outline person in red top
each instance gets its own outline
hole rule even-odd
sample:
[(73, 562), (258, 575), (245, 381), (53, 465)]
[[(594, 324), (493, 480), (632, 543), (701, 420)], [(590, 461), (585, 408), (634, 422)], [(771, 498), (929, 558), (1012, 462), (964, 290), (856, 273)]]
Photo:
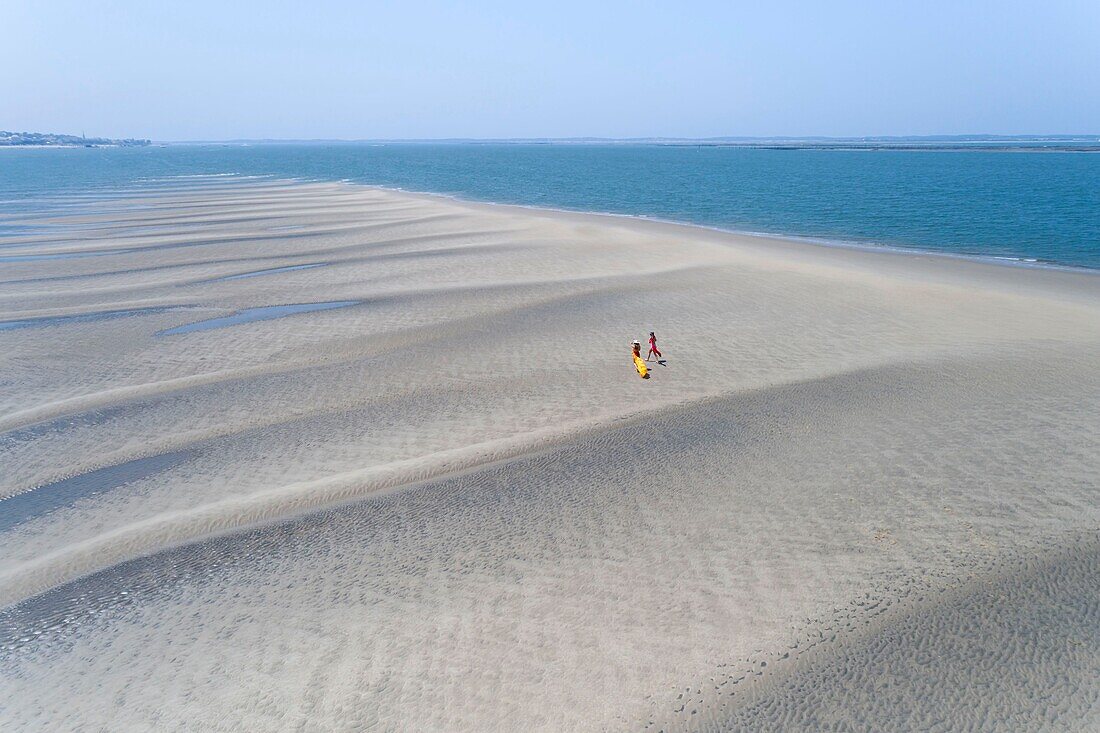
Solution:
[(658, 361), (662, 358), (662, 354), (656, 344), (656, 340), (654, 332), (649, 332), (649, 351), (645, 361), (649, 361), (651, 356), (656, 355)]

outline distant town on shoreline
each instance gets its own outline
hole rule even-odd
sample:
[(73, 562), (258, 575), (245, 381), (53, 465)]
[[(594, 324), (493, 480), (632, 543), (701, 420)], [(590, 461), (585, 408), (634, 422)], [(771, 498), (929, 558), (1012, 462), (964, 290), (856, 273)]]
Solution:
[(146, 146), (150, 144), (150, 140), (144, 139), (112, 139), (97, 137), (90, 137), (49, 133), (23, 132), (0, 131), (0, 146), (73, 147), (88, 147), (111, 146), (127, 147)]

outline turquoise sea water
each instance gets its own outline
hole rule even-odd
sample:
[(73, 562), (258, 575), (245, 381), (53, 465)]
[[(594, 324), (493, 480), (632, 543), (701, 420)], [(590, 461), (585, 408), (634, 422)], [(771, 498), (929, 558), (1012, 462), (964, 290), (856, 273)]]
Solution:
[(60, 209), (125, 190), (162, 185), (186, 176), (217, 174), (284, 177), (306, 180), (343, 180), (452, 195), (477, 200), (652, 217), (735, 230), (1093, 268), (1100, 268), (1100, 153), (1051, 152), (786, 150), (632, 144), (343, 144), (189, 145), (124, 149), (25, 149), (0, 151), (0, 236), (24, 232), (17, 215), (29, 211)]

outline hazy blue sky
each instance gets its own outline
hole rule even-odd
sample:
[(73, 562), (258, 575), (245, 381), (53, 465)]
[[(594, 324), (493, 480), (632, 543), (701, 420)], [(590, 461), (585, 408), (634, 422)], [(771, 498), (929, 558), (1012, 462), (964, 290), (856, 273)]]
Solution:
[(802, 135), (1100, 132), (1100, 0), (1013, 2), (624, 2), (239, 2), (192, 0), (185, 2), (6, 0), (0, 7), (0, 129), (68, 132), (174, 140), (276, 137), (400, 138), (439, 137)]

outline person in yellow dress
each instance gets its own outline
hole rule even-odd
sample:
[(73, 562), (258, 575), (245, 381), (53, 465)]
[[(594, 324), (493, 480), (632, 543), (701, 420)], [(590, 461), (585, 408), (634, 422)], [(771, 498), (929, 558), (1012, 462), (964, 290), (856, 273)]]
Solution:
[(642, 379), (649, 379), (648, 369), (640, 354), (641, 344), (637, 339), (632, 342), (632, 355), (634, 364), (639, 374)]

